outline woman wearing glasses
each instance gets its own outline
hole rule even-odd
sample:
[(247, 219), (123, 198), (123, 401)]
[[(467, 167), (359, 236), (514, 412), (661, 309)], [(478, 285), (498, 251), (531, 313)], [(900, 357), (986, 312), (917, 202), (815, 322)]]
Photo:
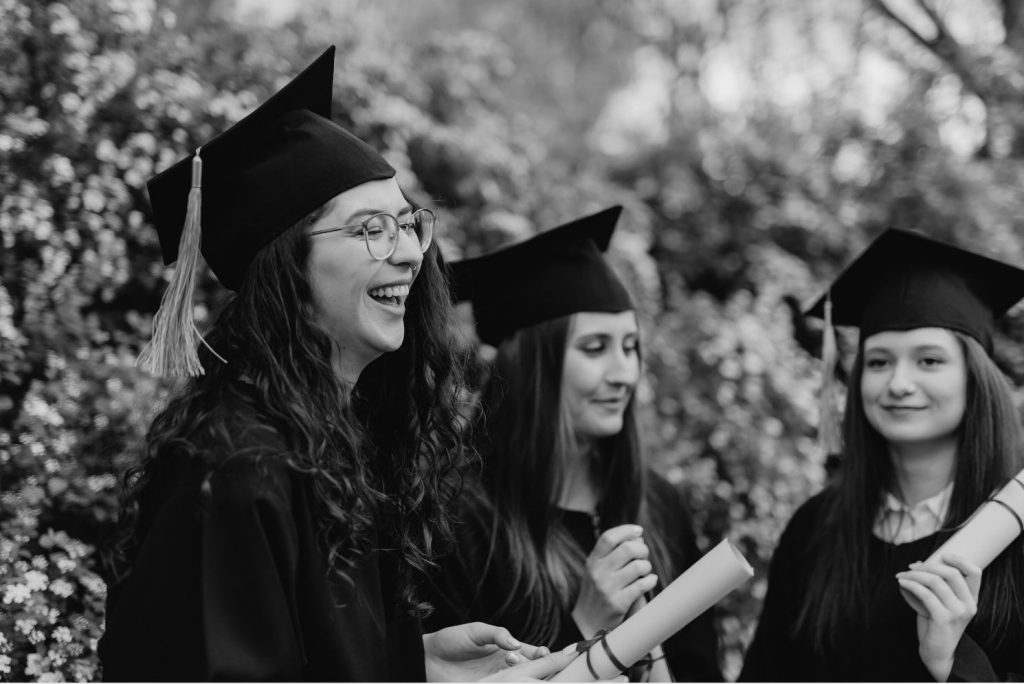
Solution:
[[(143, 360), (156, 371), (191, 374), (150, 425), (144, 459), (127, 479), (123, 537), (100, 650), (105, 678), (115, 680), (447, 680), (547, 676), (568, 662), (562, 653), (533, 661), (539, 650), (518, 644), (506, 630), (477, 623), (422, 635), (419, 620), (426, 607), (417, 585), (453, 528), (454, 477), (462, 465), (456, 401), (462, 377), (445, 338), (451, 307), (432, 241), (434, 214), (411, 207), (394, 179), (395, 172), (377, 152), (330, 121), (333, 47), (274, 97), (208, 145), (150, 181), (149, 190), (165, 260), (179, 262), (155, 322), (154, 339)], [(191, 321), (195, 268), (200, 249), (212, 271), (234, 294), (202, 339)]]
[[(634, 417), (634, 394), (641, 372), (639, 332), (632, 299), (603, 256), (622, 209), (614, 206), (493, 253), (452, 264), (457, 298), (471, 301), (480, 338), (497, 349), (490, 377), (483, 388), (476, 437), (483, 464), (479, 486), (467, 487), (458, 551), (447, 558), (435, 583), (436, 627), (474, 620), (503, 624), (526, 640), (558, 649), (614, 628), (650, 594), (665, 586), (699, 557), (688, 511), (676, 488), (646, 468)], [(650, 661), (631, 670), (632, 677), (656, 680), (721, 680), (712, 615), (708, 612), (655, 650)]]

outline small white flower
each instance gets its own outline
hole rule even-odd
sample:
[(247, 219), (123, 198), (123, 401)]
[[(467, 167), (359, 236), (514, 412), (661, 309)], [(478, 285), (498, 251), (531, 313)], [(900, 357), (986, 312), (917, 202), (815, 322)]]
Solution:
[(11, 667), (12, 659), (8, 656), (4, 655), (0, 655), (0, 674), (11, 674)]
[(27, 636), (35, 627), (37, 623), (36, 620), (29, 618), (15, 620), (16, 630)]
[(87, 575), (80, 578), (80, 583), (92, 594), (99, 597), (106, 597), (107, 588), (105, 582), (97, 576), (91, 575)]
[(62, 598), (66, 598), (72, 595), (74, 591), (73, 585), (65, 579), (57, 579), (50, 585), (50, 589), (53, 594)]
[(72, 639), (72, 632), (65, 626), (60, 626), (53, 630), (52, 635), (54, 640), (60, 643), (69, 643)]
[(39, 644), (45, 640), (45, 635), (42, 631), (38, 630), (33, 630), (28, 636), (29, 642), (33, 644)]
[(31, 570), (25, 574), (24, 579), (29, 589), (33, 591), (44, 591), (48, 583), (48, 578), (46, 574), (37, 570)]
[(48, 568), (49, 562), (46, 557), (39, 555), (35, 555), (32, 559), (31, 563), (33, 567), (40, 570), (44, 570)]
[(17, 604), (24, 603), (31, 595), (31, 590), (25, 584), (9, 585), (6, 589), (3, 599), (3, 604)]
[(42, 674), (43, 656), (39, 654), (29, 654), (27, 658), (25, 669), (25, 674), (29, 676), (38, 676)]
[(52, 648), (48, 650), (47, 657), (52, 667), (59, 668), (67, 662), (67, 656), (57, 649)]
[(61, 557), (56, 560), (59, 571), (63, 574), (73, 571), (78, 565), (74, 561), (64, 557)]
[(36, 682), (61, 682), (65, 681), (63, 677), (60, 673), (50, 672), (44, 672), (39, 675)]

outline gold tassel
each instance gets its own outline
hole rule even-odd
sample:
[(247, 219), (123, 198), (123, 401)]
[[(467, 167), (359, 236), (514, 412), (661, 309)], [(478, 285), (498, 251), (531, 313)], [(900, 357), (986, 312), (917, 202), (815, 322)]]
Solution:
[(825, 325), (823, 333), (822, 354), (822, 383), (820, 399), (819, 442), (825, 456), (840, 455), (842, 451), (842, 442), (840, 424), (840, 417), (835, 395), (835, 369), (838, 353), (835, 330), (832, 324), (832, 301), (829, 293), (824, 304), (824, 317)]
[(199, 263), (201, 236), (201, 195), (202, 161), (200, 155), (201, 148), (197, 148), (192, 165), (192, 180), (187, 202), (187, 213), (179, 245), (177, 263), (170, 282), (162, 297), (160, 308), (154, 318), (152, 338), (140, 354), (138, 364), (151, 373), (162, 376), (174, 375), (197, 376), (205, 373), (199, 360), (196, 340), (199, 334), (195, 326), (193, 301)]

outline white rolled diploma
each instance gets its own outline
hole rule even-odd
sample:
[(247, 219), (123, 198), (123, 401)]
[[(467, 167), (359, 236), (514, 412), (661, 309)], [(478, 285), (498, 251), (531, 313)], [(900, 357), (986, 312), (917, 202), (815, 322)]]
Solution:
[[(657, 595), (646, 605), (605, 636), (606, 641), (611, 651), (622, 664), (629, 667), (724, 597), (754, 574), (753, 568), (728, 540), (723, 540)], [(552, 677), (550, 681), (595, 681), (586, 664), (586, 654), (582, 653), (564, 669)], [(595, 642), (590, 649), (591, 664), (602, 680), (620, 675), (618, 668), (613, 665), (601, 644)]]
[(994, 497), (1002, 504), (989, 500), (983, 503), (959, 530), (927, 559), (934, 562), (947, 554), (960, 555), (976, 565), (983, 570), (1021, 534), (1020, 522), (1006, 507), (1013, 508), (1020, 520), (1024, 519), (1024, 469), (1019, 474), (999, 491)]

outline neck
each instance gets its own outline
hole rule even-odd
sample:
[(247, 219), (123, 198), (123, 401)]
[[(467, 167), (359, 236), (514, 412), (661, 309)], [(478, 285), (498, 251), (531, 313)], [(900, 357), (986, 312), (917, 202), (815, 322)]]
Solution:
[(345, 350), (336, 348), (332, 360), (332, 365), (338, 378), (345, 386), (350, 393), (353, 390), (361, 374), (365, 368), (374, 359), (363, 359), (349, 353)]
[(905, 504), (912, 506), (939, 493), (952, 481), (955, 469), (957, 446), (955, 438), (936, 443), (918, 444), (889, 444), (889, 452), (893, 466), (896, 491)]
[(578, 443), (573, 451), (563, 457), (563, 474), (561, 490), (558, 502), (559, 507), (568, 510), (575, 510), (591, 513), (596, 510), (599, 497), (591, 466), (594, 446), (592, 443)]

